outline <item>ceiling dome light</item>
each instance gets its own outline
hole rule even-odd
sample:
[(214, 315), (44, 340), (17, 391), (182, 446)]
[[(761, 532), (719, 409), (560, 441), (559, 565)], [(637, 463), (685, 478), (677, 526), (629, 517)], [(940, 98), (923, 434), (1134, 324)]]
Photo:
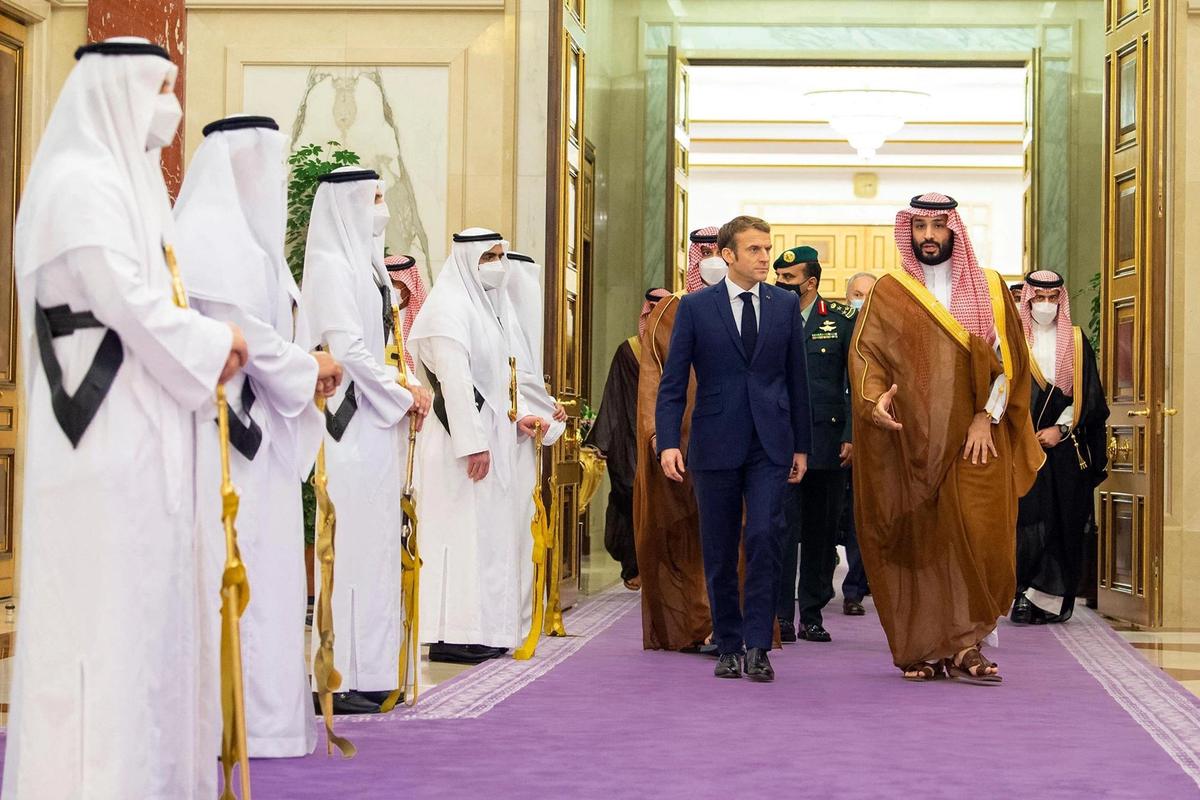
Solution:
[(886, 139), (901, 130), (906, 122), (923, 109), (929, 97), (927, 93), (908, 90), (847, 89), (811, 91), (804, 94), (837, 133), (844, 137), (863, 159), (873, 158)]

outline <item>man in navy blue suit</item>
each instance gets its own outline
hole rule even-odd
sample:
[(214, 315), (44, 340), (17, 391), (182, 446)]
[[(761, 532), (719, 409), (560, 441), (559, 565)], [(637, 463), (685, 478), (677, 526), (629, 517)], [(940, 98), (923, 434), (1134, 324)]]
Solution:
[[(657, 400), (656, 419), (658, 453), (665, 475), (676, 482), (684, 479), (685, 455), (680, 448), (680, 436), (690, 372), (695, 371), (696, 387), (686, 468), (691, 470), (699, 511), (703, 558), (719, 660), (714, 674), (720, 678), (740, 678), (743, 670), (751, 680), (770, 681), (775, 677), (766, 652), (771, 648), (782, 555), (780, 538), (783, 490), (787, 483), (797, 483), (804, 477), (812, 438), (803, 323), (796, 294), (762, 283), (769, 271), (771, 245), (770, 226), (759, 218), (739, 216), (720, 228), (717, 247), (730, 268), (725, 280), (681, 299)], [(745, 543), (744, 587), (739, 600), (739, 545)]]

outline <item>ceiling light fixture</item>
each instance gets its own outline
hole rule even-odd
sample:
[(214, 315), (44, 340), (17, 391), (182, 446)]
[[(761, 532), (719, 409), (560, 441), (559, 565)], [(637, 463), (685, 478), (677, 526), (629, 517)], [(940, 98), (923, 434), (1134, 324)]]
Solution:
[(835, 131), (846, 139), (863, 159), (873, 158), (886, 139), (902, 129), (906, 121), (912, 119), (925, 105), (930, 96), (923, 92), (907, 90), (857, 89), (811, 91), (804, 94)]

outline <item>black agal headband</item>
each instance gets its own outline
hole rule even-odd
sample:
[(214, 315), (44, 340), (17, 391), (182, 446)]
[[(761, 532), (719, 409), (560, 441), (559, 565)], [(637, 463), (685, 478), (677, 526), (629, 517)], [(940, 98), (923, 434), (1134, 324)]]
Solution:
[(331, 172), (323, 174), (318, 177), (318, 182), (323, 183), (342, 183), (358, 181), (373, 180), (378, 181), (380, 177), (378, 173), (372, 170), (366, 169), (337, 172)]
[(1059, 273), (1054, 273), (1056, 277), (1054, 279), (1044, 280), (1035, 278), (1032, 274), (1026, 276), (1025, 283), (1035, 288), (1044, 289), (1051, 289), (1063, 287), (1065, 282), (1063, 277)]
[(388, 272), (397, 271), (402, 271), (410, 269), (416, 266), (415, 258), (408, 255), (397, 256), (397, 260), (393, 263), (384, 263)]
[(689, 238), (692, 243), (699, 244), (718, 244), (718, 234), (702, 234), (699, 230), (690, 232)]
[(935, 201), (923, 200), (921, 196), (914, 196), (910, 202), (912, 208), (924, 210), (949, 211), (957, 208), (958, 203), (953, 197), (947, 197), (947, 201)]
[(164, 48), (158, 45), (147, 42), (125, 42), (103, 41), (80, 46), (76, 50), (74, 56), (77, 61), (87, 54), (128, 56), (135, 55), (146, 55), (157, 56), (170, 61), (170, 56)]
[(273, 118), (265, 116), (251, 116), (247, 115), (224, 118), (208, 123), (202, 130), (205, 137), (215, 132), (257, 128), (264, 129), (279, 130), (279, 125)]
[(506, 255), (507, 260), (533, 264), (535, 263), (534, 259), (524, 254), (510, 251)]
[(454, 234), (452, 238), (454, 243), (465, 243), (495, 241), (503, 241), (503, 236), (499, 233), (494, 233), (490, 232), (481, 234), (469, 235), (458, 233)]

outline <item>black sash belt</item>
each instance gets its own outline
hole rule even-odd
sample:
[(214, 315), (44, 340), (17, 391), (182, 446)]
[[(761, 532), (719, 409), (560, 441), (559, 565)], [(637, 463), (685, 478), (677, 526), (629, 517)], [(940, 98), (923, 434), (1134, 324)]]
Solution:
[(74, 312), (66, 305), (45, 308), (35, 304), (35, 326), (41, 362), (50, 388), (52, 408), (57, 421), (73, 447), (77, 446), (110, 389), (123, 360), (123, 348), (120, 338), (114, 330), (108, 328), (90, 366), (74, 395), (68, 394), (63, 385), (63, 373), (53, 348), (53, 339), (71, 335), (80, 329), (106, 328), (91, 312)]
[[(426, 373), (429, 379), (431, 390), (433, 394), (432, 408), (435, 415), (446, 431), (451, 434), (445, 402), (440, 383), (436, 375), (426, 367)], [(474, 396), (477, 412), (481, 410), (485, 400), (477, 388), (473, 387), (474, 391)]]
[(237, 414), (229, 413), (229, 443), (248, 461), (253, 461), (262, 443), (262, 433), (261, 428), (250, 416), (251, 409), (256, 400), (249, 377), (245, 377), (241, 392), (241, 404), (248, 423), (243, 424)]
[(343, 436), (348, 425), (358, 409), (354, 382), (352, 381), (347, 387), (345, 395), (341, 404), (336, 413), (331, 413), (327, 407), (325, 413), (327, 431), (335, 441), (340, 441)]

